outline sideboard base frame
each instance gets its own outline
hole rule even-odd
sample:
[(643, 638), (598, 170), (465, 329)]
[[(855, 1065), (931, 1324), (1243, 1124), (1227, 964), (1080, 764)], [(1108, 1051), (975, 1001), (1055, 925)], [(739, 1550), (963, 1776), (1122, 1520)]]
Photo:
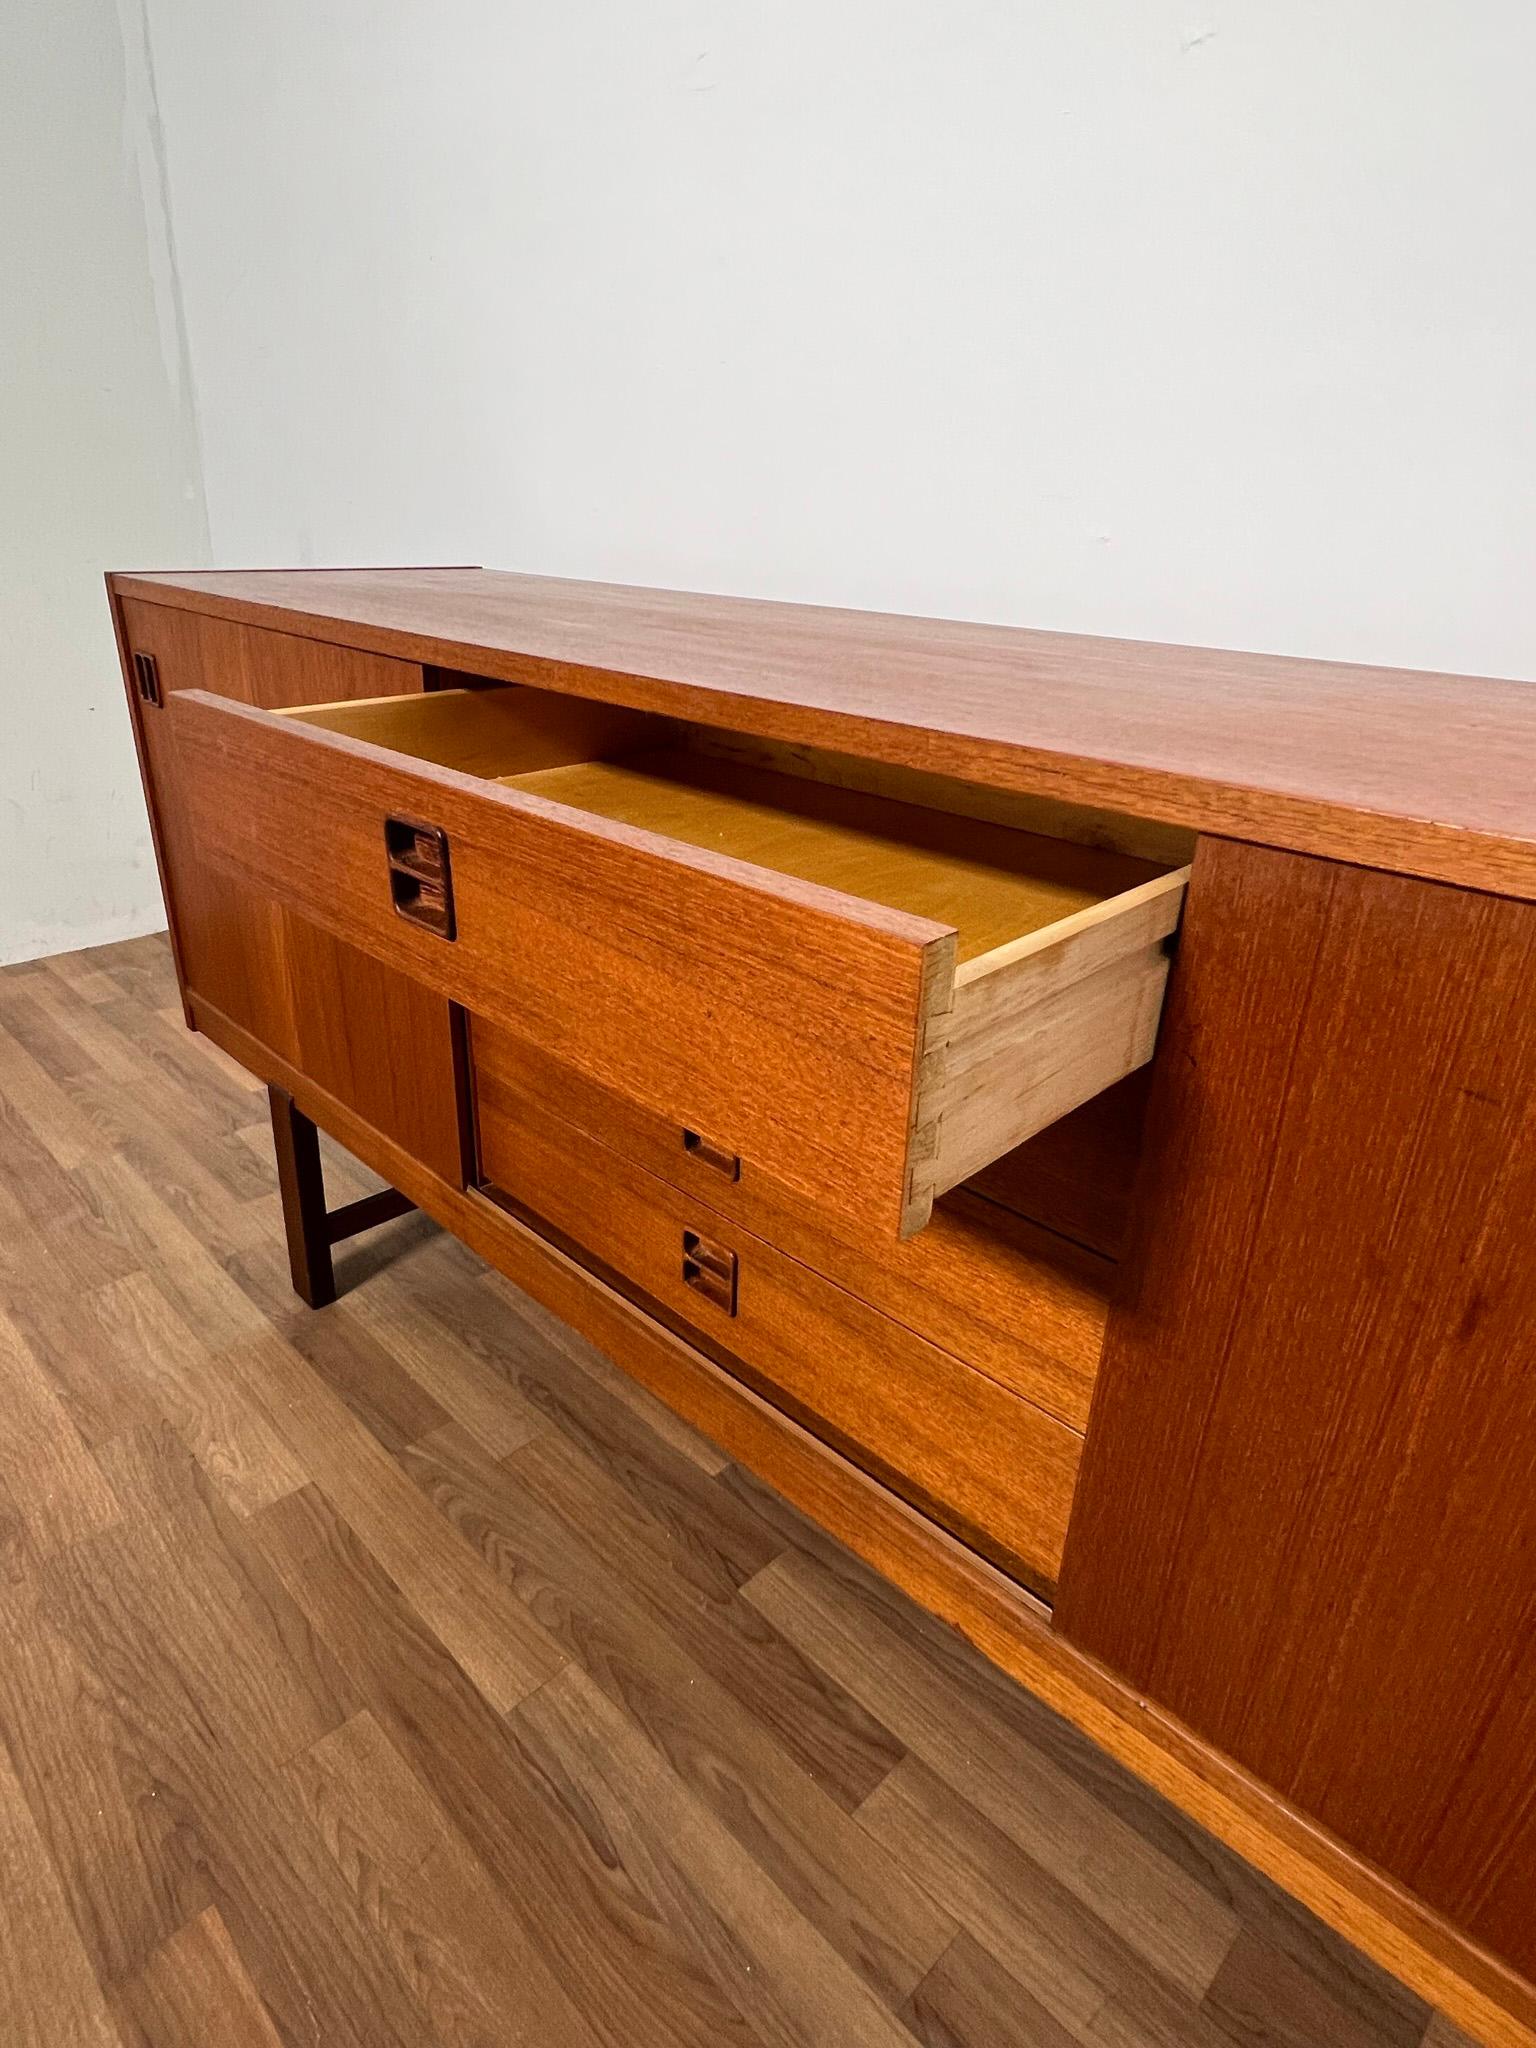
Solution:
[(298, 1108), (291, 1091), (273, 1082), (267, 1087), (291, 1279), (295, 1291), (311, 1310), (329, 1306), (337, 1297), (332, 1251), (333, 1245), (413, 1211), (417, 1204), (391, 1186), (332, 1210), (327, 1210), (316, 1123)]
[(1512, 1971), (1051, 1629), (1050, 1610), (528, 1228), (482, 1196), (452, 1185), (284, 1063), (216, 1009), (193, 996), (190, 1022), (289, 1101), (298, 1115), (325, 1130), (398, 1192), (396, 1213), (418, 1206), (486, 1260), (928, 1611), (955, 1628), (1026, 1689), (1363, 1952), (1492, 2048), (1536, 2048), (1536, 1997)]

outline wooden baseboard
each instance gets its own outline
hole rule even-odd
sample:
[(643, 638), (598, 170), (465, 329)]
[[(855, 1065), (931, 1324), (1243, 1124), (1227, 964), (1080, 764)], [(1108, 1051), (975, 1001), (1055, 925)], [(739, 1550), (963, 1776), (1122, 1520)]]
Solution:
[(304, 1114), (765, 1481), (932, 1613), (956, 1627), (993, 1662), (1381, 1965), (1492, 2048), (1536, 2048), (1536, 1990), (1404, 1890), (1053, 1632), (1048, 1611), (1017, 1586), (506, 1212), (434, 1174), (195, 995), (189, 1005), (196, 1026), (261, 1079), (287, 1089)]

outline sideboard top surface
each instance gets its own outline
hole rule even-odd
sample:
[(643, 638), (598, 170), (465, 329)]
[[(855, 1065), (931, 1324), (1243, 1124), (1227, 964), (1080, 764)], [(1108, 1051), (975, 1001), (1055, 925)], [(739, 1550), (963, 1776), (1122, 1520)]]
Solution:
[(1198, 830), (1520, 897), (1536, 898), (1536, 683), (1392, 669), (460, 568), (115, 574), (114, 593), (499, 679), (522, 682), (1073, 802), (1133, 812)]

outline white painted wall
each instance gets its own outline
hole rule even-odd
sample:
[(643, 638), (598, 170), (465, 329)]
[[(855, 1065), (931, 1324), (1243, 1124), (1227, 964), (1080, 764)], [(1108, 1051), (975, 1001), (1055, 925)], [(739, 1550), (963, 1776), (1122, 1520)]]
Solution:
[(123, 29), (114, 0), (4, 0), (0, 8), (0, 876), (0, 963), (156, 929), (164, 920), (101, 576), (106, 568), (205, 561), (207, 534), (157, 167), (142, 27)]
[[(1536, 677), (1536, 7), (1508, 0), (433, 0), (116, 0), (148, 12), (215, 560), (231, 564), (445, 560)], [(112, 0), (5, 0), (0, 98), (4, 385), (0, 959), (140, 927), (155, 914), (149, 853), (96, 576), (109, 563), (182, 563), (204, 555), (196, 447), (140, 33), (120, 37)]]
[(1536, 676), (1536, 7), (1523, 0), (433, 0), (150, 0), (216, 556), (229, 563), (446, 560)]

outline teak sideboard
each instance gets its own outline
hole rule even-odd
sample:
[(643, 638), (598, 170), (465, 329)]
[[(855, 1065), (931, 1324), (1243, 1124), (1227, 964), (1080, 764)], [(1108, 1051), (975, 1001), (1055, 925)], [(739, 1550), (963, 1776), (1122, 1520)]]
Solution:
[[(1536, 2015), (1536, 687), (456, 569), (136, 575), (108, 579), (188, 1020), (270, 1084), (295, 1284), (316, 1305), (331, 1297), (334, 1240), (418, 1204), (1170, 1798), (1485, 2040), (1529, 2042)], [(326, 1214), (315, 1126), (372, 1166), (393, 1192)]]

